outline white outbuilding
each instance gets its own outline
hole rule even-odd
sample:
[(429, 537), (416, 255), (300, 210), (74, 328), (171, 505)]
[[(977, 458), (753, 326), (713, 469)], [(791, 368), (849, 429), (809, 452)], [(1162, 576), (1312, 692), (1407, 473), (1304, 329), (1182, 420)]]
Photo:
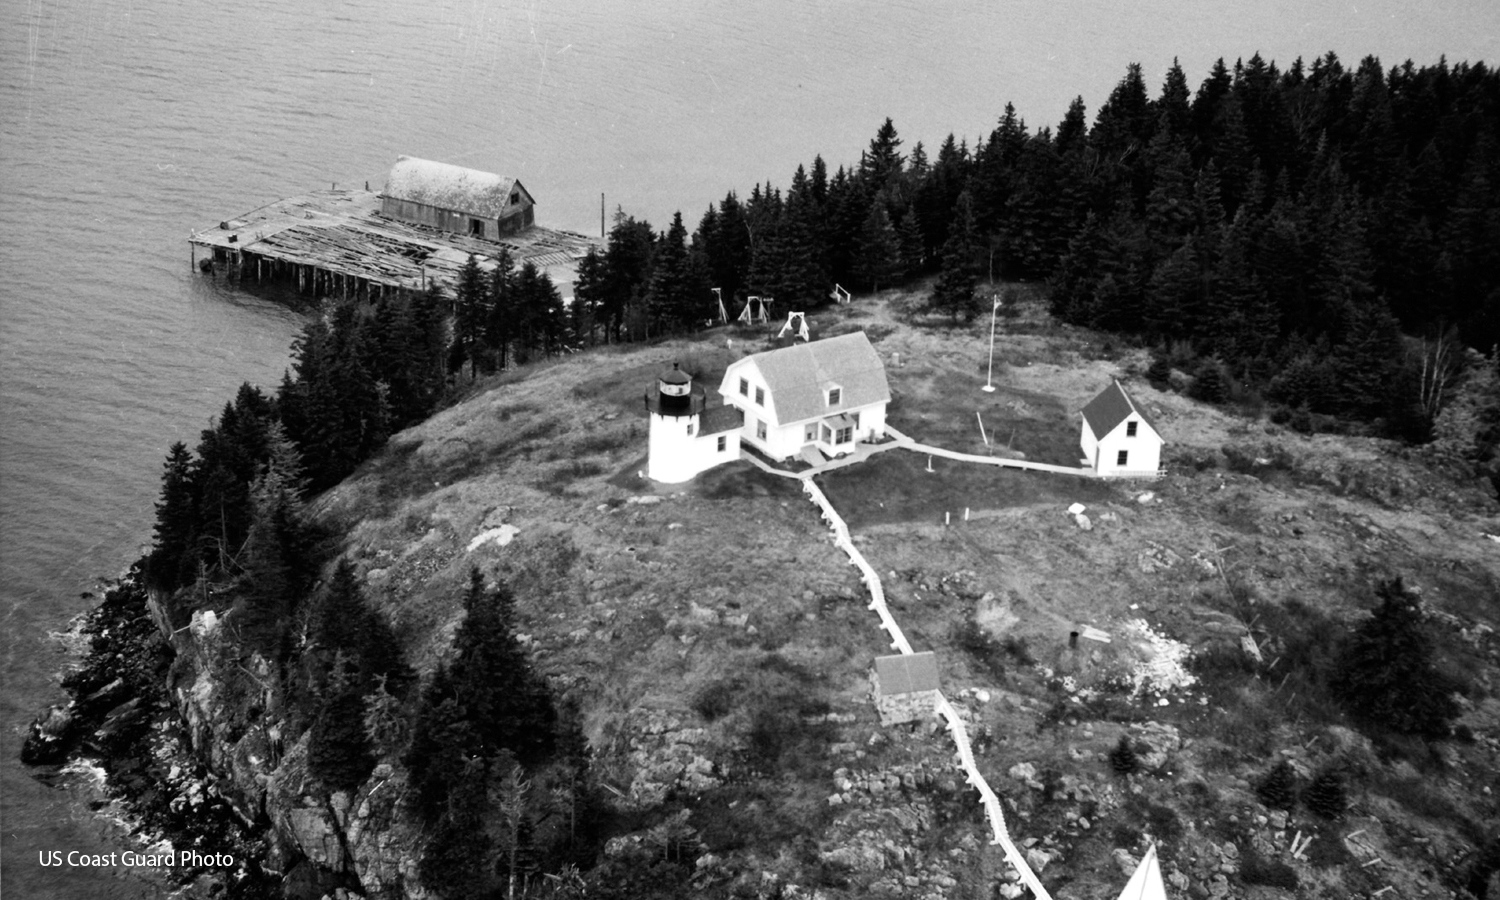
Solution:
[(682, 483), (711, 467), (739, 459), (741, 429), (743, 418), (739, 410), (731, 405), (705, 409), (705, 388), (693, 383), (691, 376), (674, 363), (673, 368), (663, 373), (644, 397), (650, 421), (647, 476), (653, 480), (665, 483)]
[(1081, 412), (1081, 446), (1085, 463), (1101, 476), (1151, 477), (1159, 475), (1163, 440), (1159, 431), (1117, 380), (1112, 380), (1112, 384), (1087, 404)]
[(726, 402), (743, 412), (742, 440), (777, 461), (799, 455), (814, 462), (854, 451), (857, 442), (877, 440), (885, 435), (886, 409), (891, 397), (883, 364), (863, 331), (754, 354), (729, 365), (719, 389)]

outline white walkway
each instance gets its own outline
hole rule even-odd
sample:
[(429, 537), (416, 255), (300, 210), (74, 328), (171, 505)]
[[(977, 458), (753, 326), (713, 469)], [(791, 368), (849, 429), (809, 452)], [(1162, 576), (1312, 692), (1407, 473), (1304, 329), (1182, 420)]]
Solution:
[[(998, 798), (978, 769), (972, 751), (971, 743), (961, 718), (946, 698), (939, 691), (935, 714), (944, 719), (957, 749), (960, 767), (965, 773), (967, 782), (977, 790), (992, 829), (992, 843), (1002, 846), (1006, 857), (1038, 900), (1052, 900), (1009, 835)], [(818, 506), (833, 531), (835, 543), (861, 571), (863, 580), (873, 597), (868, 607), (877, 613), (882, 628), (891, 639), (891, 648), (910, 656), (913, 650), (887, 607), (883, 587), (878, 575), (851, 540), (847, 525), (821, 490), (810, 478), (816, 471), (798, 475), (809, 498)], [(752, 457), (751, 461), (767, 471), (784, 475), (792, 475), (773, 468)], [(898, 443), (881, 446), (904, 446)]]

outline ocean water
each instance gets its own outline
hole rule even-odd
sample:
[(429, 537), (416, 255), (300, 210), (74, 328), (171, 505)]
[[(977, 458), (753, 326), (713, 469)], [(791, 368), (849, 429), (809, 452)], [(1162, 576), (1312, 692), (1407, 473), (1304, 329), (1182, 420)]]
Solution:
[(147, 873), (41, 867), (41, 851), (104, 853), (127, 848), (119, 833), (85, 808), (77, 777), (49, 787), (15, 759), (34, 711), (58, 699), (63, 650), (50, 637), (90, 604), (81, 594), (124, 568), (148, 542), (162, 459), (171, 441), (192, 443), (241, 381), (275, 386), (302, 313), (202, 276), (190, 269), (186, 234), (279, 197), (335, 183), (380, 186), (389, 163), (402, 152), (517, 176), (536, 197), (542, 224), (595, 233), (603, 200), (662, 227), (681, 208), (691, 228), (710, 202), (768, 179), (785, 186), (795, 167), (821, 152), (832, 166), (853, 162), (885, 116), (892, 116), (907, 146), (987, 133), (1009, 100), (1032, 127), (1055, 123), (1076, 94), (1094, 111), (1131, 61), (1140, 61), (1154, 90), (1175, 55), (1196, 86), (1214, 58), (1261, 54), (1282, 64), (1334, 50), (1351, 66), (1369, 52), (1386, 62), (1478, 59), (1500, 50), (1500, 10), (1489, 0), (1240, 3), (1007, 0), (696, 0), (534, 0), (348, 0), (334, 5), (267, 0), (251, 5), (162, 0), (0, 0), (0, 705), (0, 890), (14, 898), (158, 897), (165, 888)]

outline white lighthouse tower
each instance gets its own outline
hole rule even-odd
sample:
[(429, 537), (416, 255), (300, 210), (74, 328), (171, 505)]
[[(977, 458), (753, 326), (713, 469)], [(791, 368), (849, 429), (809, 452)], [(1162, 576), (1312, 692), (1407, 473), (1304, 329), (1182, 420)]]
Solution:
[(653, 480), (665, 483), (678, 483), (687, 481), (706, 469), (739, 458), (739, 431), (744, 420), (737, 408), (722, 406), (705, 411), (705, 390), (674, 362), (673, 368), (663, 373), (644, 397), (650, 421), (647, 475)]

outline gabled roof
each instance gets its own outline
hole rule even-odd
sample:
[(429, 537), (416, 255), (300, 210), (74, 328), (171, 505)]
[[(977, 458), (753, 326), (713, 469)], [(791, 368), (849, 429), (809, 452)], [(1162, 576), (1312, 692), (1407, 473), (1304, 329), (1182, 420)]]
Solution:
[(874, 661), (880, 693), (885, 696), (939, 689), (940, 685), (938, 670), (934, 652), (927, 652), (879, 657)]
[(392, 167), (383, 196), (390, 197), (491, 218), (498, 218), (509, 204), (509, 195), (518, 188), (528, 199), (532, 199), (516, 179), (444, 163), (400, 155)]
[[(890, 393), (883, 364), (863, 331), (755, 354), (730, 366), (731, 370), (747, 361), (754, 363), (767, 383), (778, 424), (782, 426), (890, 400)], [(841, 387), (840, 402), (831, 406), (827, 402), (828, 388)]]
[(707, 410), (702, 413), (700, 420), (700, 435), (711, 435), (735, 430), (743, 426), (743, 412), (734, 406), (724, 405)]
[(1138, 406), (1117, 380), (1112, 380), (1111, 385), (1093, 399), (1083, 408), (1082, 413), (1096, 439), (1101, 439), (1115, 429), (1134, 412), (1160, 437), (1160, 432), (1142, 409)]

